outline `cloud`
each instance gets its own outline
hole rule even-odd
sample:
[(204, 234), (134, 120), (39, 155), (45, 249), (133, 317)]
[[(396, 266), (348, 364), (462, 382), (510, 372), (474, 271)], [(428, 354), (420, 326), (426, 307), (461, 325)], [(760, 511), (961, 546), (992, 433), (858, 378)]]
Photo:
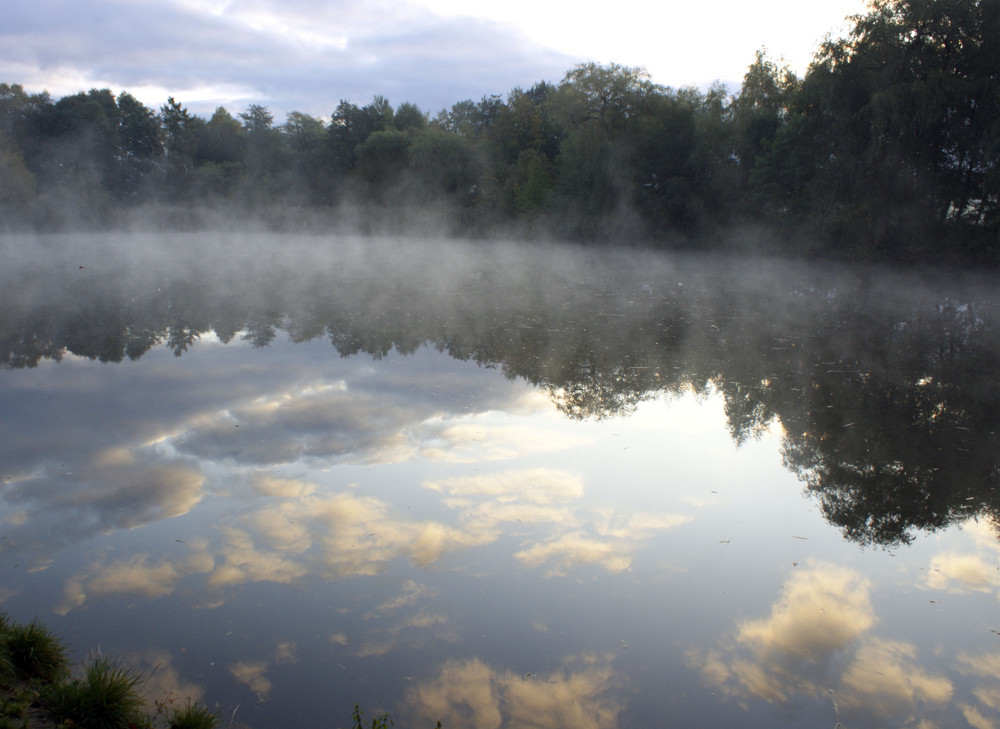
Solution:
[(636, 514), (618, 514), (609, 510), (598, 510), (595, 519), (595, 526), (598, 533), (602, 536), (622, 540), (635, 540), (648, 537), (658, 531), (668, 530), (677, 528), (693, 521), (694, 517), (689, 515), (644, 513)]
[(392, 560), (405, 556), (418, 566), (434, 563), (445, 553), (486, 543), (496, 538), (496, 533), (474, 533), (460, 526), (394, 517), (386, 503), (378, 499), (349, 492), (307, 496), (261, 507), (242, 517), (241, 528), (234, 526), (222, 528), (228, 542), (223, 549), (224, 562), (213, 573), (212, 584), (219, 585), (258, 581), (291, 582), (309, 573), (318, 573), (335, 578), (382, 573)]
[(995, 529), (985, 522), (969, 520), (963, 524), (962, 535), (971, 539), (971, 549), (960, 551), (953, 550), (933, 556), (923, 584), (929, 589), (943, 591), (957, 594), (969, 592), (1000, 593), (1000, 546)]
[(246, 531), (231, 527), (221, 528), (226, 537), (226, 543), (222, 550), (223, 562), (215, 568), (211, 575), (210, 584), (216, 586), (239, 584), (250, 582), (260, 582), (291, 583), (308, 573), (308, 568), (303, 564), (273, 551), (259, 549), (254, 543), (251, 535)]
[(812, 664), (825, 663), (834, 651), (841, 650), (875, 623), (875, 618), (870, 599), (870, 581), (851, 570), (828, 564), (816, 564), (807, 569), (795, 572), (786, 583), (781, 598), (773, 605), (770, 617), (746, 622), (740, 626), (737, 636), (739, 642), (753, 646), (758, 653), (770, 656), (787, 656)]
[(995, 729), (1000, 726), (1000, 687), (997, 683), (997, 676), (1000, 676), (1000, 652), (974, 654), (962, 653), (957, 656), (958, 672), (971, 676), (977, 683), (971, 694), (977, 703), (964, 702), (960, 704), (964, 718), (976, 729)]
[(548, 562), (554, 562), (546, 576), (564, 576), (571, 568), (583, 565), (597, 565), (612, 573), (622, 572), (631, 566), (631, 551), (618, 540), (597, 539), (578, 532), (561, 535), (541, 543), (534, 544), (516, 553), (515, 557), (530, 567), (537, 567)]
[(504, 425), (489, 422), (489, 418), (497, 414), (487, 413), (455, 418), (445, 418), (424, 423), (419, 431), (422, 442), (421, 455), (432, 460), (456, 463), (472, 463), (507, 460), (533, 455), (543, 454), (586, 445), (582, 438), (563, 427), (526, 426), (523, 422), (516, 425)]
[(273, 686), (271, 681), (266, 674), (270, 664), (262, 659), (255, 661), (239, 661), (229, 666), (230, 672), (236, 679), (245, 684), (257, 695), (258, 699), (262, 701), (266, 699)]
[(731, 639), (723, 639), (717, 648), (689, 653), (689, 662), (700, 670), (704, 679), (731, 697), (752, 697), (786, 705), (801, 701), (832, 702), (836, 715), (847, 723), (880, 717), (879, 722), (910, 724), (916, 715), (931, 721), (931, 712), (947, 709), (954, 695), (953, 683), (946, 676), (931, 672), (920, 659), (913, 644), (879, 638), (870, 633), (877, 621), (870, 601), (870, 581), (852, 570), (818, 561), (793, 573), (768, 617), (742, 622)]
[(38, 565), (43, 564), (61, 548), (94, 535), (120, 529), (131, 529), (188, 513), (202, 500), (204, 491), (204, 477), (190, 462), (179, 459), (165, 459), (147, 447), (127, 452), (117, 449), (99, 452), (82, 462), (48, 466), (28, 477), (7, 484), (2, 495), (2, 504), (6, 512), (5, 549), (26, 551), (26, 558)]
[(520, 501), (538, 505), (543, 505), (583, 498), (583, 481), (579, 475), (556, 469), (538, 468), (510, 470), (495, 473), (428, 481), (423, 482), (423, 487), (446, 494), (455, 499), (454, 503), (462, 503), (461, 498), (470, 496), (494, 498), (501, 503)]
[[(483, 384), (494, 376), (471, 363), (453, 361), (448, 355), (424, 349), (405, 359), (387, 357), (376, 372), (367, 358), (332, 359), (328, 343), (271, 347), (252, 358), (238, 341), (227, 345), (217, 344), (208, 358), (179, 360), (163, 347), (145, 354), (140, 366), (101, 367), (70, 355), (59, 363), (48, 362), (13, 379), (7, 407), (0, 414), (9, 437), (4, 439), (5, 481), (0, 498), (0, 519), (4, 534), (2, 549), (23, 565), (45, 566), (58, 551), (95, 535), (130, 529), (190, 513), (207, 495), (205, 472), (212, 471), (212, 487), (246, 480), (239, 473), (256, 465), (269, 467), (301, 460), (316, 464), (401, 462), (415, 457), (442, 422), (483, 422), (474, 415), (480, 407), (492, 413), (511, 400), (523, 408), (531, 390), (520, 383)], [(254, 550), (303, 555), (317, 545), (317, 522), (297, 504), (319, 504), (316, 484), (262, 470), (250, 470), (250, 485), (263, 506), (237, 527), (253, 534)], [(454, 529), (412, 523), (381, 532), (364, 546), (383, 546), (367, 560), (367, 572), (380, 569), (385, 560), (404, 553), (425, 565), (447, 550), (495, 538), (496, 533), (469, 535), (470, 526)], [(217, 576), (220, 585), (261, 575), (229, 560)], [(448, 393), (447, 408), (474, 414), (450, 417), (440, 393)], [(384, 504), (372, 520), (385, 518)], [(349, 572), (343, 557), (334, 560)], [(100, 444), (95, 448), (94, 433), (100, 433)]]
[(947, 678), (930, 674), (920, 666), (914, 646), (902, 642), (873, 639), (861, 645), (842, 678), (842, 688), (839, 692), (841, 708), (862, 708), (867, 712), (887, 716), (897, 713), (908, 713), (921, 703), (941, 704), (951, 700), (953, 693), (953, 686)]
[[(458, 636), (446, 614), (425, 606), (417, 607), (438, 596), (438, 591), (412, 581), (408, 581), (402, 585), (399, 596), (384, 601), (363, 615), (366, 625), (366, 634), (359, 639), (360, 646), (356, 651), (356, 656), (365, 657), (383, 655), (403, 645), (412, 650), (420, 650), (431, 644), (439, 645), (443, 642), (457, 642)], [(349, 644), (346, 636), (339, 635), (332, 638), (333, 642), (343, 645)]]
[(230, 459), (244, 465), (264, 465), (290, 463), (303, 458), (321, 458), (332, 462), (383, 463), (404, 460), (414, 452), (400, 431), (404, 425), (421, 418), (417, 412), (393, 398), (380, 398), (341, 386), (313, 383), (296, 391), (280, 392), (245, 403), (234, 403), (212, 415), (203, 416), (178, 438), (177, 448), (182, 453), (215, 461)]
[(296, 643), (291, 641), (283, 641), (276, 644), (273, 654), (265, 658), (239, 661), (235, 662), (229, 666), (229, 671), (236, 679), (245, 684), (255, 693), (260, 701), (266, 700), (273, 686), (273, 682), (267, 675), (272, 666), (298, 663), (298, 647)]
[(172, 664), (174, 656), (163, 648), (155, 648), (138, 654), (127, 654), (122, 657), (127, 664), (139, 670), (143, 676), (142, 688), (151, 712), (156, 710), (153, 702), (169, 705), (179, 708), (190, 702), (203, 701), (204, 689), (201, 685), (186, 680)]
[(457, 642), (458, 636), (455, 630), (450, 627), (450, 620), (444, 613), (421, 610), (383, 629), (372, 629), (355, 652), (358, 657), (367, 657), (380, 656), (402, 647), (412, 651), (424, 650), (433, 645), (438, 646), (447, 642)]
[(411, 691), (407, 700), (408, 706), (425, 725), (440, 719), (444, 726), (467, 726), (479, 729), (498, 729), (502, 726), (520, 726), (538, 729), (605, 729), (615, 726), (622, 707), (616, 696), (618, 686), (611, 656), (581, 656), (568, 659), (561, 668), (546, 674), (516, 674), (510, 671), (494, 669), (480, 659), (454, 660), (444, 664), (436, 677)]
[(298, 662), (297, 654), (298, 648), (296, 643), (290, 641), (286, 641), (278, 644), (275, 651), (275, 662), (278, 664), (293, 664)]
[(180, 579), (186, 574), (210, 571), (214, 563), (208, 555), (200, 554), (177, 564), (163, 561), (150, 564), (148, 555), (142, 553), (124, 562), (115, 563), (102, 569), (88, 581), (88, 592), (101, 595), (114, 594), (133, 594), (152, 599), (167, 594), (173, 590)]
[(376, 614), (385, 614), (394, 612), (404, 607), (411, 606), (419, 600), (424, 598), (433, 593), (434, 591), (424, 585), (419, 584), (409, 579), (402, 585), (401, 592), (399, 596), (383, 602), (376, 606), (368, 616), (369, 617)]
[(281, 552), (299, 554), (309, 549), (313, 543), (313, 536), (304, 518), (301, 507), (294, 503), (287, 502), (276, 505), (272, 508), (262, 509), (251, 515), (248, 520), (250, 525), (261, 535), (263, 541), (271, 548)]
[(743, 622), (738, 626), (732, 647), (689, 656), (707, 681), (722, 688), (729, 695), (750, 695), (772, 702), (786, 702), (797, 694), (814, 695), (828, 680), (827, 672), (836, 653), (844, 651), (876, 622), (870, 599), (870, 582), (854, 571), (827, 563), (813, 563), (808, 568), (795, 571), (785, 584), (781, 597), (775, 602), (768, 617)]
[(315, 485), (301, 480), (278, 478), (266, 473), (257, 473), (253, 477), (253, 487), (260, 495), (278, 497), (286, 499), (299, 499), (313, 494), (316, 489)]
[(927, 588), (955, 593), (968, 592), (995, 592), (1000, 586), (1000, 572), (998, 572), (996, 559), (990, 559), (980, 554), (948, 552), (934, 557), (925, 579), (925, 584)]
[[(658, 531), (675, 528), (692, 520), (689, 516), (665, 514), (623, 514), (611, 509), (587, 513), (582, 507), (584, 481), (581, 475), (558, 469), (537, 468), (533, 469), (509, 469), (493, 473), (426, 481), (422, 486), (444, 494), (447, 506), (460, 510), (461, 524), (485, 541), (497, 538), (502, 526), (516, 523), (552, 525), (549, 537), (527, 543), (513, 555), (527, 566), (534, 567), (549, 563), (548, 576), (563, 576), (572, 568), (587, 565), (598, 565), (611, 572), (622, 572), (631, 566), (631, 555), (638, 542)], [(587, 533), (588, 526), (597, 531), (596, 535)]]
[[(305, 459), (322, 459), (327, 462), (376, 464), (403, 462), (417, 456), (452, 462), (476, 462), (511, 459), (581, 444), (555, 428), (526, 430), (515, 426), (500, 426), (490, 421), (504, 417), (491, 412), (456, 415), (441, 410), (440, 392), (444, 390), (463, 398), (452, 406), (456, 409), (467, 405), (463, 400), (477, 398), (480, 373), (463, 364), (449, 370), (451, 376), (421, 372), (423, 362), (415, 362), (414, 371), (402, 376), (391, 367), (380, 373), (377, 384), (369, 379), (365, 366), (352, 367), (346, 380), (311, 380), (291, 388), (274, 387), (269, 394), (244, 401), (230, 400), (213, 412), (200, 413), (170, 437), (170, 443), (180, 453), (211, 461), (231, 460), (244, 465), (278, 465)], [(517, 398), (522, 388), (514, 387), (501, 393), (493, 392), (485, 408), (497, 401)], [(256, 487), (264, 493), (296, 487), (292, 484), (262, 480)]]
[(171, 94), (203, 115), (222, 104), (237, 112), (250, 102), (267, 104), (280, 114), (294, 110), (327, 116), (343, 97), (363, 104), (379, 93), (398, 103), (409, 99), (431, 113), (465, 98), (505, 92), (514, 86), (561, 77), (573, 59), (540, 46), (497, 23), (464, 17), (446, 18), (412, 4), (351, 1), (275, 3), (247, 0), (224, 3), (99, 1), (77, 6), (57, 0), (36, 0), (5, 14), (4, 30), (0, 31), (0, 75), (33, 88), (47, 87), (58, 96), (94, 85), (127, 90), (156, 108)]
[(174, 559), (151, 560), (147, 553), (136, 554), (126, 559), (91, 565), (89, 569), (68, 579), (63, 590), (64, 599), (53, 611), (64, 615), (90, 600), (106, 596), (129, 595), (153, 599), (172, 593), (184, 578), (196, 574), (208, 574), (213, 570), (214, 560), (208, 550), (207, 542), (200, 540), (192, 540), (184, 545), (186, 553)]

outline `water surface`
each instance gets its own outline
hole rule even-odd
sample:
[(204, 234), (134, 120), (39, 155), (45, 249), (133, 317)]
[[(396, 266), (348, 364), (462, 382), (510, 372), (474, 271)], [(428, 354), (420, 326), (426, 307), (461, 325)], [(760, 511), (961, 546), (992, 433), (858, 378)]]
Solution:
[(151, 672), (150, 694), (198, 698), (240, 727), (348, 726), (353, 707), (390, 712), (398, 727), (599, 727), (638, 726), (994, 726), (1000, 724), (1000, 544), (997, 537), (998, 316), (995, 277), (842, 268), (557, 247), (279, 236), (119, 237), (3, 238), (0, 280), (0, 607), (17, 621), (39, 617), (72, 644), (78, 659), (97, 651), (120, 655)]

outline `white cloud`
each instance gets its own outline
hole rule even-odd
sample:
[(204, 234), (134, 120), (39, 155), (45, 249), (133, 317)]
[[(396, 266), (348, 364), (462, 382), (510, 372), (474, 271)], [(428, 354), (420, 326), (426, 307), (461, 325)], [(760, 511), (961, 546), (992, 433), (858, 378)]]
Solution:
[(495, 499), (502, 503), (518, 501), (541, 505), (578, 499), (583, 496), (583, 481), (579, 475), (555, 469), (539, 468), (510, 470), (493, 473), (423, 482), (424, 487), (455, 497), (475, 496)]
[[(872, 632), (877, 620), (870, 598), (871, 582), (854, 571), (833, 564), (817, 562), (793, 572), (767, 617), (742, 622), (733, 637), (720, 640), (717, 648), (689, 653), (690, 663), (700, 670), (705, 681), (732, 697), (754, 697), (775, 703), (790, 704), (800, 701), (826, 703), (832, 700), (838, 716), (847, 726), (877, 718), (880, 724), (931, 726), (953, 709), (954, 687), (950, 678), (929, 668), (913, 644), (877, 637)], [(989, 661), (971, 657), (966, 663), (969, 672), (980, 671)], [(919, 715), (924, 723), (918, 724), (912, 719)]]
[(952, 549), (933, 556), (924, 578), (924, 586), (928, 589), (953, 593), (975, 592), (994, 593), (1000, 591), (1000, 546), (995, 529), (985, 521), (969, 520), (963, 524), (961, 535), (966, 546), (962, 549)]
[(849, 643), (874, 624), (875, 618), (870, 599), (870, 581), (847, 569), (827, 564), (815, 564), (806, 569), (795, 572), (787, 582), (780, 599), (773, 605), (770, 617), (745, 622), (740, 627), (737, 640), (748, 645), (753, 645), (766, 654), (790, 656), (811, 663), (824, 662), (833, 651), (844, 649)]
[(558, 670), (540, 674), (521, 674), (493, 668), (480, 659), (454, 660), (444, 664), (435, 678), (421, 684), (409, 694), (408, 703), (415, 713), (427, 723), (439, 720), (446, 726), (467, 726), (482, 729), (498, 729), (502, 726), (520, 726), (541, 729), (601, 729), (615, 726), (622, 706), (616, 698), (617, 676), (610, 656), (578, 656), (570, 659)]
[(842, 679), (841, 703), (843, 707), (858, 707), (884, 716), (896, 712), (908, 712), (920, 702), (938, 704), (949, 702), (953, 694), (953, 684), (945, 677), (931, 674), (921, 667), (914, 646), (896, 641), (872, 640), (860, 646)]
[(553, 563), (547, 574), (551, 576), (565, 575), (571, 568), (584, 565), (599, 565), (609, 572), (616, 573), (628, 569), (631, 564), (631, 549), (619, 541), (595, 538), (579, 532), (561, 535), (549, 540), (534, 544), (516, 553), (515, 557), (531, 567), (537, 567), (547, 563)]

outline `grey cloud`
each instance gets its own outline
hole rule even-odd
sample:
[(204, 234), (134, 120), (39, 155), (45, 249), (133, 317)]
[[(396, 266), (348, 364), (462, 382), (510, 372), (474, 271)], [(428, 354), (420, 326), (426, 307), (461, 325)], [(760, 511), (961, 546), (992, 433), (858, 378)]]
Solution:
[[(496, 374), (431, 351), (381, 361), (377, 377), (366, 357), (341, 359), (327, 343), (284, 346), (279, 342), (266, 350), (252, 353), (240, 344), (199, 348), (200, 355), (176, 359), (167, 351), (150, 352), (140, 363), (104, 366), (89, 362), (47, 363), (33, 371), (5, 373), (5, 407), (0, 413), (5, 438), (0, 448), (4, 487), (0, 495), (0, 520), (6, 538), (0, 544), (3, 552), (40, 565), (65, 546), (105, 531), (139, 526), (188, 512), (205, 494), (204, 464), (192, 456), (218, 461), (232, 459), (240, 465), (285, 463), (305, 456), (359, 464), (405, 459), (419, 447), (419, 423), (437, 413), (500, 406), (521, 396), (523, 385), (507, 382), (490, 384)], [(338, 389), (341, 382), (351, 383), (347, 391)], [(284, 406), (268, 411), (269, 402)], [(434, 373), (426, 382), (421, 373)]]
[(213, 414), (202, 413), (190, 426), (179, 430), (172, 443), (180, 453), (217, 461), (231, 459), (245, 465), (283, 464), (303, 458), (322, 458), (331, 462), (370, 463), (398, 461), (409, 457), (435, 435), (434, 429), (421, 426), (430, 418), (458, 412), (482, 411), (514, 401), (524, 390), (519, 383), (491, 383), (490, 373), (472, 364), (454, 362), (445, 355), (423, 351), (402, 361), (392, 358), (383, 361), (377, 376), (372, 376), (366, 358), (337, 360), (340, 380), (327, 375), (286, 386), (279, 382), (269, 387), (264, 398), (259, 392), (245, 399), (232, 398)]
[(35, 563), (43, 563), (64, 546), (111, 529), (133, 528), (186, 513), (200, 501), (203, 495), (203, 476), (188, 463), (178, 460), (161, 460), (150, 451), (137, 451), (119, 459), (83, 464), (78, 472), (49, 472), (7, 485), (0, 503), (5, 515), (3, 550), (15, 553), (24, 549)]
[[(85, 82), (131, 92), (153, 107), (166, 101), (142, 97), (142, 87), (162, 87), (198, 113), (206, 114), (219, 104), (237, 111), (250, 102), (267, 104), (278, 117), (292, 109), (320, 116), (330, 114), (341, 98), (363, 103), (380, 93), (396, 103), (409, 100), (431, 114), (464, 98), (476, 98), (545, 80), (556, 80), (577, 60), (537, 45), (499, 24), (468, 18), (444, 18), (405, 4), (295, 2), (290, 4), (234, 2), (216, 14), (181, 3), (96, 2), (72, 5), (50, 0), (22, 4), (5, 19), (5, 29), (0, 32), (0, 77), (38, 91), (70, 72)], [(214, 98), (184, 98), (206, 87), (219, 89)], [(83, 89), (57, 89), (56, 96)]]

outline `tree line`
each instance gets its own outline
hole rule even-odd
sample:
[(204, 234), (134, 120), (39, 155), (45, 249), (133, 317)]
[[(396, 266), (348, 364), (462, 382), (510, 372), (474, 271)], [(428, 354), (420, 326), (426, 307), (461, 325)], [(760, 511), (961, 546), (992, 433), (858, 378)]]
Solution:
[(409, 102), (395, 106), (379, 95), (363, 106), (341, 100), (327, 120), (292, 110), (280, 125), (267, 107), (254, 103), (235, 116), (221, 106), (207, 119), (192, 114), (173, 97), (154, 111), (126, 92), (94, 89), (53, 100), (48, 93), (28, 94), (21, 85), (0, 83), (0, 209), (9, 228), (101, 225), (127, 212), (155, 206), (175, 210), (236, 205), (261, 212), (355, 211), (359, 225), (421, 210), (435, 210), (450, 232), (463, 235), (507, 233), (601, 241), (642, 241), (670, 247), (713, 247), (735, 239), (734, 231), (763, 230), (779, 250), (880, 260), (917, 261), (953, 256), (995, 262), (1000, 224), (1000, 0), (875, 0), (844, 37), (825, 40), (802, 79), (759, 50), (735, 95), (718, 84), (706, 90), (655, 85), (643, 69), (588, 63), (573, 67), (558, 84), (541, 81), (527, 89), (462, 101), (432, 116)]

